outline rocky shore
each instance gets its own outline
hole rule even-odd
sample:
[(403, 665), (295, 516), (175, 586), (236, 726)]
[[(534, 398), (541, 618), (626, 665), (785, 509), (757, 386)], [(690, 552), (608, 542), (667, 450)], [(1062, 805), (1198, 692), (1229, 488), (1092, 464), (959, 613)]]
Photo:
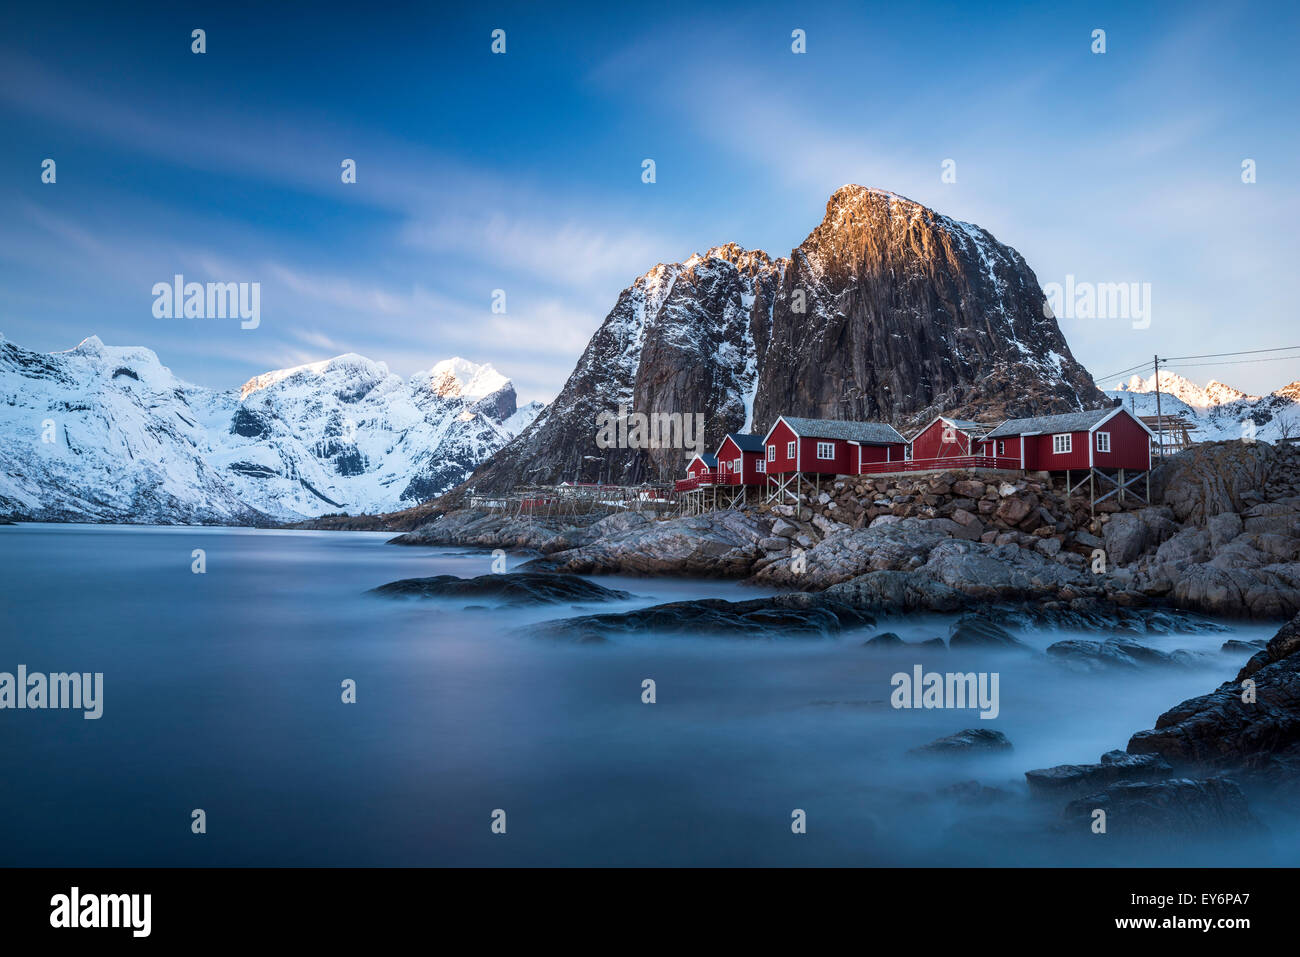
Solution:
[(827, 593), (836, 600), (870, 611), (959, 610), (973, 599), (1030, 601), (1061, 609), (1098, 600), (1124, 607), (1167, 606), (1220, 616), (1281, 620), (1300, 612), (1300, 447), (1223, 442), (1202, 444), (1176, 456), (1154, 471), (1151, 506), (1108, 499), (1091, 515), (1086, 498), (1066, 498), (1060, 481), (965, 472), (889, 477), (845, 477), (796, 504), (751, 507), (662, 520), (632, 512), (605, 517), (520, 518), (468, 508), (445, 513), (392, 540), (400, 544), (442, 544), (535, 551), (540, 569), (582, 574), (678, 575), (743, 579), (759, 585)]

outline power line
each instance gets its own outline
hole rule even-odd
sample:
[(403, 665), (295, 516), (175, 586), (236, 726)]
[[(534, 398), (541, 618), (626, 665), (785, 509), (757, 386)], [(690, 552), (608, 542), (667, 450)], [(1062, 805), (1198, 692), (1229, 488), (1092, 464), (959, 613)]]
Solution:
[(1271, 357), (1260, 359), (1236, 360), (1225, 362), (1189, 363), (1180, 364), (1178, 368), (1183, 369), (1207, 366), (1213, 366), (1243, 364), (1300, 359), (1300, 353), (1292, 355)]
[(1147, 363), (1143, 362), (1126, 369), (1116, 372), (1094, 377), (1094, 382), (1112, 378), (1136, 372), (1146, 367)]
[(1183, 359), (1216, 358), (1215, 357), (1257, 354), (1269, 352), (1287, 351), (1293, 349), (1300, 349), (1300, 345), (1288, 347), (1281, 347), (1214, 354), (1193, 355), (1180, 357), (1165, 357), (1160, 361), (1175, 361)]
[[(1300, 346), (1291, 346), (1213, 354), (1192, 355), (1179, 357), (1161, 357), (1160, 362), (1161, 366), (1182, 360), (1227, 357), (1245, 355), (1256, 355), (1264, 353), (1285, 352), (1300, 349)], [(1283, 356), (1275, 356), (1263, 359), (1239, 360), (1224, 362), (1194, 363), (1181, 365), (1180, 368), (1191, 368), (1214, 365), (1226, 365), (1283, 360), (1300, 358), (1300, 353)], [(1147, 362), (1142, 362), (1121, 371), (1094, 377), (1093, 381), (1097, 382), (1131, 374), (1147, 368)]]

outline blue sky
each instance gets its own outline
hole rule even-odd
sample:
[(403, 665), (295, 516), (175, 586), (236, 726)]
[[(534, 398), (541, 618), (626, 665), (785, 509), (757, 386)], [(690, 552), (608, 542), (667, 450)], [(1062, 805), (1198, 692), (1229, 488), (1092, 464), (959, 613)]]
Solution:
[[(821, 220), (828, 195), (845, 182), (891, 189), (988, 230), (1023, 254), (1042, 282), (1150, 282), (1152, 321), (1062, 319), (1073, 352), (1096, 375), (1148, 359), (1300, 344), (1289, 295), (1299, 259), (1296, 4), (762, 4), (484, 5), (468, 11), (381, 5), (232, 6), (10, 4), (0, 16), (0, 332), (21, 346), (59, 351), (94, 333), (107, 343), (148, 345), (181, 377), (213, 387), (233, 386), (262, 371), (356, 351), (408, 374), (454, 354), (495, 364), (527, 399), (552, 399), (620, 290), (649, 268), (727, 241), (785, 256)], [(260, 281), (262, 324), (153, 318), (151, 287), (178, 272), (195, 281)], [(1185, 374), (1263, 392), (1300, 377), (1300, 359), (1260, 363), (1185, 365)], [(340, 183), (342, 159), (357, 160), (357, 184)], [(207, 30), (207, 53), (190, 53), (193, 28)], [(507, 54), (490, 53), (492, 29), (506, 30)], [(57, 161), (57, 183), (40, 183), (42, 159)], [(806, 30), (807, 54), (791, 53), (792, 29)], [(641, 183), (642, 159), (657, 161), (657, 183)], [(1089, 51), (1094, 28), (1106, 29), (1107, 53)], [(1257, 183), (1240, 182), (1244, 158), (1257, 161)], [(506, 290), (506, 315), (491, 313), (492, 290)], [(956, 161), (957, 182), (941, 182), (943, 160)]]

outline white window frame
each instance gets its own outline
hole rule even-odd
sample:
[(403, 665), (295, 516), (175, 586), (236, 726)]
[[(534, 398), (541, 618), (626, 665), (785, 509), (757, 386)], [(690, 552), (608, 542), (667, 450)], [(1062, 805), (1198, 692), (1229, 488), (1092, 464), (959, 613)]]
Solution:
[(766, 462), (760, 458), (756, 463), (756, 472), (766, 474), (766, 468), (765, 470)]
[(1096, 433), (1096, 452), (1108, 453), (1112, 451), (1111, 433), (1107, 431), (1100, 431)]
[(833, 442), (828, 442), (818, 441), (816, 449), (816, 458), (820, 461), (833, 461), (835, 458), (835, 446)]
[(1053, 454), (1070, 454), (1072, 451), (1072, 433), (1060, 433), (1052, 435), (1053, 449)]
[(787, 444), (787, 450), (786, 457), (792, 459), (797, 458), (797, 441), (789, 441)]
[(776, 444), (772, 444), (767, 446), (767, 461), (774, 461), (776, 456)]
[(738, 474), (743, 471), (743, 457), (738, 457), (733, 460), (732, 468), (733, 472)]
[(904, 461), (908, 461), (912, 460), (913, 455), (912, 454), (913, 450), (911, 444), (904, 446)]
[(1000, 458), (1006, 456), (1006, 440), (998, 440), (997, 445), (997, 454)]

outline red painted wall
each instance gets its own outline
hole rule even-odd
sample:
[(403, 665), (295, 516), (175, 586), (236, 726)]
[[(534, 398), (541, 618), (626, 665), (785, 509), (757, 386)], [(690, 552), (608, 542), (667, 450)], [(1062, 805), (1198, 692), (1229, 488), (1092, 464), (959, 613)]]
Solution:
[[(993, 439), (980, 442), (977, 446), (977, 454), (992, 456), (1002, 455), (1020, 460), (1020, 437), (1009, 437), (1004, 439)], [(1000, 443), (1005, 443), (1005, 452), (999, 452)]]
[(1150, 436), (1126, 410), (1122, 411), (1100, 427), (1093, 435), (1094, 444), (1098, 432), (1109, 432), (1111, 436), (1111, 452), (1106, 453), (1094, 451), (1094, 464), (1096, 468), (1143, 470), (1148, 469), (1148, 457), (1150, 446)]
[(885, 446), (865, 445), (860, 446), (860, 461), (864, 464), (892, 461), (901, 462), (905, 459), (905, 443), (893, 443)]
[(1087, 469), (1089, 465), (1088, 449), (1089, 435), (1086, 431), (1072, 433), (1072, 450), (1068, 453), (1053, 453), (1053, 435), (1059, 433), (1047, 433), (1023, 438), (1026, 444), (1025, 467), (1030, 470), (1062, 471), (1066, 470)]
[[(763, 453), (751, 452), (742, 452), (729, 436), (719, 448), (718, 453), (720, 482), (731, 485), (762, 485), (766, 483), (765, 473), (759, 472), (756, 463), (761, 460)], [(733, 472), (733, 464), (737, 457), (742, 458), (742, 469), (740, 473)]]
[[(823, 474), (854, 474), (856, 470), (856, 447), (849, 444), (846, 440), (805, 437), (801, 439), (802, 462), (800, 466), (803, 472)], [(817, 458), (817, 442), (831, 442), (834, 447), (835, 458), (827, 460)]]
[(945, 443), (943, 439), (945, 429), (950, 428), (941, 420), (936, 420), (914, 438), (912, 444), (912, 458), (916, 460), (970, 455), (969, 438), (965, 433), (954, 429), (954, 441)]
[(776, 474), (792, 472), (797, 470), (796, 457), (786, 457), (787, 442), (795, 440), (794, 432), (781, 420), (772, 431), (771, 435), (765, 442), (765, 455), (767, 447), (775, 445), (775, 457), (767, 459), (767, 474)]

